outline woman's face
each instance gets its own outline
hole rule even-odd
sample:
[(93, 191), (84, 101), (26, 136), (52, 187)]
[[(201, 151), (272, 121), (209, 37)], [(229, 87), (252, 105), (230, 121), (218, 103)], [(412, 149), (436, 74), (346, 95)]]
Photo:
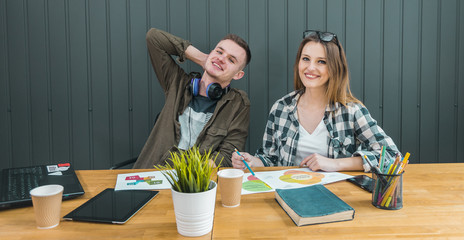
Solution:
[(320, 43), (314, 42), (312, 41), (307, 43), (303, 48), (301, 56), (299, 60), (298, 70), (300, 78), (303, 84), (307, 88), (325, 88), (329, 78), (328, 68), (327, 64), (327, 60), (324, 46)]

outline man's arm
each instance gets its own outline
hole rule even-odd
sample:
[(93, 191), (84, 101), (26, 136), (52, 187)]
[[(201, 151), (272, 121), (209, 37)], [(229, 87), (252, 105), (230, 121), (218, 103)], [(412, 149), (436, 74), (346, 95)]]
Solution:
[[(178, 56), (178, 61), (183, 62), (186, 57), (186, 50), (191, 44), (190, 42), (166, 32), (158, 29), (153, 28), (148, 31), (146, 36), (147, 46), (153, 68), (160, 83), (165, 92), (171, 84), (169, 80), (175, 79), (179, 79), (186, 74), (182, 68), (175, 62), (171, 56), (172, 55)], [(199, 55), (197, 52), (193, 56)]]
[(206, 61), (209, 55), (202, 52), (192, 45), (189, 46), (188, 46), (185, 52), (185, 54), (186, 58), (192, 61), (200, 66), (204, 69), (205, 67)]

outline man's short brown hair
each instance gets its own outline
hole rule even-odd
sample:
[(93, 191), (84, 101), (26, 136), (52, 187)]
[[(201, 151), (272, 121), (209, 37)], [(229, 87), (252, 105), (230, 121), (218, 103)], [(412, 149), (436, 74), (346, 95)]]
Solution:
[(244, 67), (250, 62), (251, 58), (251, 52), (248, 45), (246, 41), (237, 35), (235, 34), (228, 34), (222, 39), (220, 40), (231, 40), (237, 44), (245, 50), (246, 54), (246, 63)]

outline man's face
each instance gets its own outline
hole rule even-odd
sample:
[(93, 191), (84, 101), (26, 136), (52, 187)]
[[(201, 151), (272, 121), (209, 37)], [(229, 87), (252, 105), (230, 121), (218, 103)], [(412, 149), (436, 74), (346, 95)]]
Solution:
[(244, 72), (242, 70), (246, 63), (246, 54), (245, 50), (233, 41), (228, 39), (219, 42), (215, 48), (210, 53), (206, 62), (205, 69), (206, 73), (217, 80), (218, 83), (230, 83), (231, 79), (237, 80), (243, 77)]

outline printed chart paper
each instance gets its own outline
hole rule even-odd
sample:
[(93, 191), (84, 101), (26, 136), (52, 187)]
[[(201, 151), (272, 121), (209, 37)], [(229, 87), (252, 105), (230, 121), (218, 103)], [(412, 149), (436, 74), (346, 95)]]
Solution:
[(162, 173), (161, 171), (153, 171), (151, 172), (130, 173), (124, 174), (118, 174), (116, 183), (115, 190), (151, 190), (168, 189), (172, 188), (169, 182)]
[(242, 190), (241, 194), (243, 195), (248, 194), (258, 193), (267, 192), (271, 192), (275, 190), (267, 184), (262, 181), (258, 178), (254, 176), (250, 173), (245, 173), (243, 177), (242, 184)]
[(353, 176), (336, 172), (314, 172), (306, 168), (296, 168), (294, 169), (290, 169), (274, 171), (255, 172), (256, 177), (246, 172), (243, 178), (242, 189), (242, 194), (248, 194), (274, 191), (276, 189), (282, 189), (299, 188), (317, 184), (326, 184), (344, 180), (345, 180)]

